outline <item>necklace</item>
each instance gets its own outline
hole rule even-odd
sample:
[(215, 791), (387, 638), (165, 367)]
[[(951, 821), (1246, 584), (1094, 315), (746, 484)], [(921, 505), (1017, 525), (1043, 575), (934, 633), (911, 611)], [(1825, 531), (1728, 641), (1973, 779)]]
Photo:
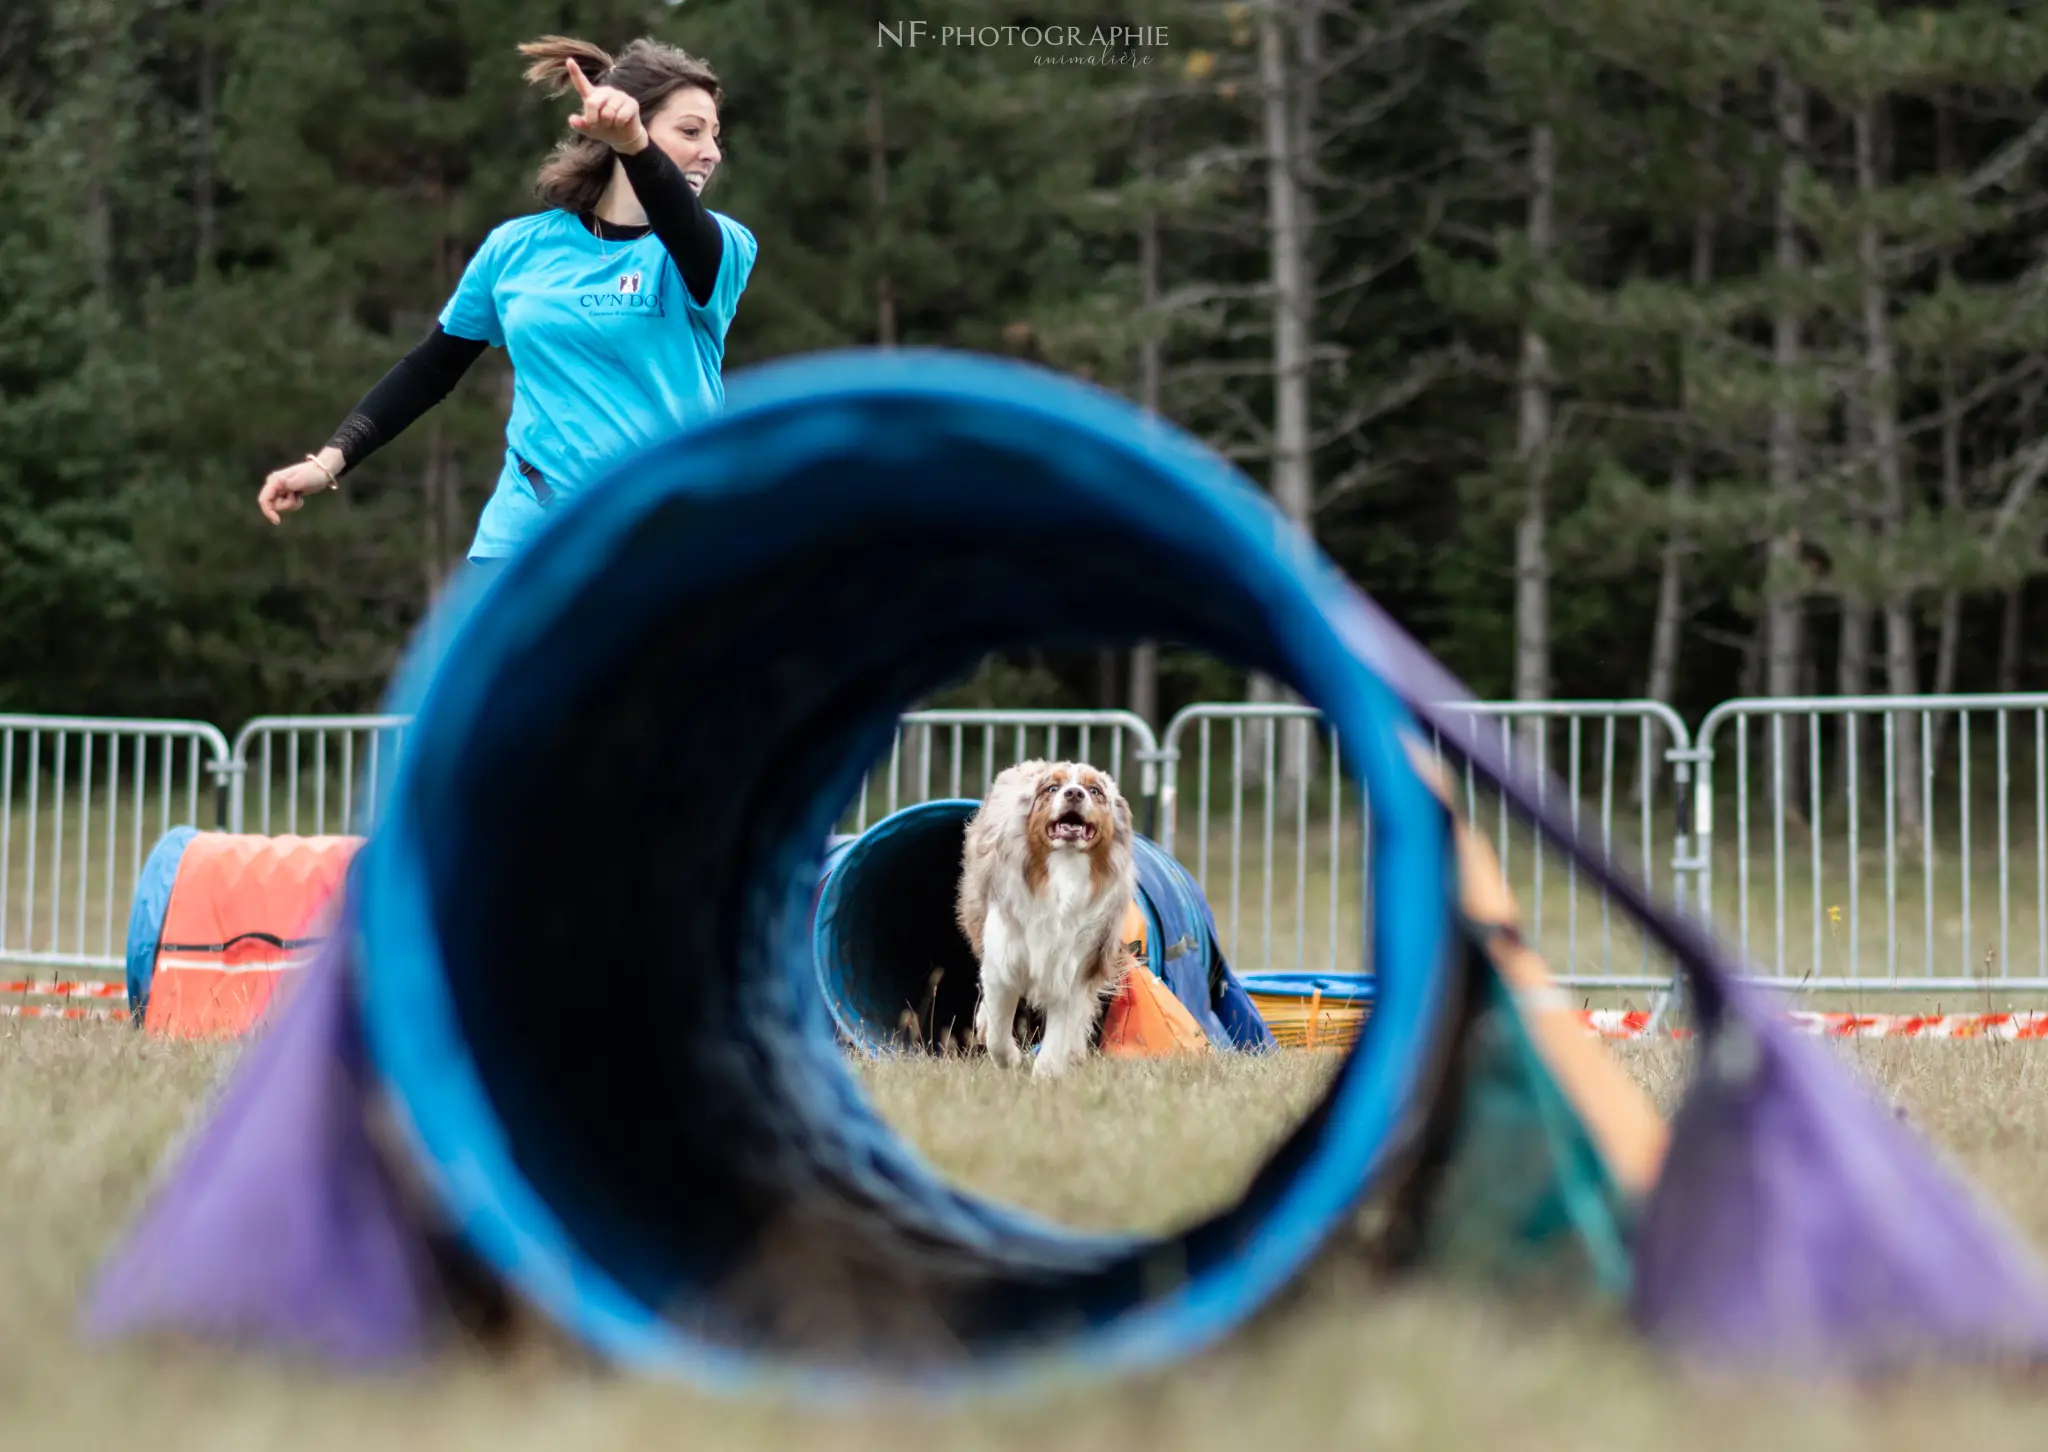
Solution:
[(607, 224), (604, 219), (593, 212), (588, 220), (594, 237), (602, 244), (612, 240), (622, 243), (618, 250), (606, 253), (603, 260), (609, 270), (632, 244), (646, 234), (646, 228), (639, 229), (634, 236), (619, 238), (607, 238), (605, 231)]

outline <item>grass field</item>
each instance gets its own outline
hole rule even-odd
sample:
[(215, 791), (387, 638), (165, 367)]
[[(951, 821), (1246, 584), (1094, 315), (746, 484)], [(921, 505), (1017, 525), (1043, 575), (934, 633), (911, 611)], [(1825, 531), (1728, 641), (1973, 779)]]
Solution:
[[(727, 1401), (587, 1370), (543, 1351), (506, 1365), (464, 1351), (403, 1378), (356, 1379), (195, 1346), (83, 1347), (72, 1334), (74, 1307), (97, 1259), (137, 1206), (161, 1154), (230, 1064), (231, 1050), (152, 1043), (111, 1026), (25, 1023), (0, 1030), (0, 1445), (23, 1452), (79, 1452), (107, 1447), (348, 1449), (715, 1448), (732, 1452), (907, 1448), (1244, 1449), (1395, 1447), (1723, 1452), (1728, 1446), (1839, 1449), (2038, 1447), (2048, 1390), (1947, 1372), (1864, 1392), (1695, 1381), (1654, 1360), (1606, 1313), (1507, 1302), (1468, 1288), (1378, 1284), (1341, 1252), (1325, 1258), (1297, 1294), (1222, 1349), (1172, 1371), (1105, 1388), (1051, 1392), (1043, 1404), (971, 1406), (940, 1413), (901, 1405), (835, 1418)], [(1234, 1194), (1263, 1151), (1314, 1098), (1334, 1060), (1305, 1054), (1159, 1065), (1098, 1062), (1070, 1083), (1043, 1087), (970, 1061), (863, 1069), (877, 1105), (941, 1167), (967, 1186), (1079, 1224), (1159, 1228)], [(1985, 1043), (1845, 1045), (1835, 1048), (1892, 1095), (2038, 1244), (2048, 1244), (2048, 1049)], [(1624, 1058), (1664, 1104), (1677, 1094), (1683, 1063), (1670, 1046), (1630, 1047)]]

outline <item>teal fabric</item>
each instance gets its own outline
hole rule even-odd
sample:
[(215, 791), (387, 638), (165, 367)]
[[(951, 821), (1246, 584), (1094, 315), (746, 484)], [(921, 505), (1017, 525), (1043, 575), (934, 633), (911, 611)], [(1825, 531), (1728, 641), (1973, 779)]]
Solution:
[(1628, 1242), (1632, 1206), (1530, 1038), (1510, 991), (1475, 947), (1470, 968), (1478, 1007), (1466, 1048), (1448, 1159), (1425, 1212), (1420, 1245), (1424, 1261), (1489, 1284), (1574, 1290), (1617, 1299), (1627, 1296), (1630, 1281)]

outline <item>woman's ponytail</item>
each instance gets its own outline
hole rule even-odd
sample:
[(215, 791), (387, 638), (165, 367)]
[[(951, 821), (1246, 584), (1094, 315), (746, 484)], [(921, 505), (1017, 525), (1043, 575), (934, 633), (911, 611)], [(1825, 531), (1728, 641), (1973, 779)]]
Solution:
[(519, 45), (519, 52), (533, 60), (524, 73), (526, 82), (542, 87), (550, 97), (564, 95), (572, 89), (567, 63), (574, 60), (593, 84), (601, 84), (601, 79), (614, 65), (613, 57), (601, 48), (589, 42), (558, 35), (550, 35)]

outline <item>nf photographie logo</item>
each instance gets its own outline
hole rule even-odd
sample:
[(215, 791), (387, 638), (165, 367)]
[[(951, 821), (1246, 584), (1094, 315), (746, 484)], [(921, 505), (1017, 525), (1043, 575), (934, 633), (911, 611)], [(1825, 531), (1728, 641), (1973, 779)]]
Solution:
[(997, 25), (975, 26), (935, 25), (919, 20), (877, 23), (877, 48), (919, 49), (927, 47), (988, 50), (1012, 49), (1031, 52), (1036, 65), (1142, 66), (1151, 63), (1150, 51), (1170, 46), (1169, 27), (1142, 25)]

